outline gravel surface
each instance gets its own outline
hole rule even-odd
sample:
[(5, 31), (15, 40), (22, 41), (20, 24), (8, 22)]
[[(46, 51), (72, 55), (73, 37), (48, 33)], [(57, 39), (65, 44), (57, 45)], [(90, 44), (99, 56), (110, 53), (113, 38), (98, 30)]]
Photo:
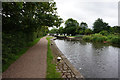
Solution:
[(48, 43), (46, 39), (46, 37), (42, 37), (44, 38), (41, 38), (39, 42), (28, 50), (25, 54), (24, 54), (17, 60), (12, 64), (11, 65), (4, 73), (3, 71), (2, 77), (5, 78), (45, 78), (46, 76), (47, 60), (47, 43)]

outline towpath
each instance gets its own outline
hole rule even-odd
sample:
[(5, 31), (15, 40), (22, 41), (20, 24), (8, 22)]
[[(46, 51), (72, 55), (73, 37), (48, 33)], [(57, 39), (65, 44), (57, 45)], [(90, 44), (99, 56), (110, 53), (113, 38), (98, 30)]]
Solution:
[(48, 43), (46, 39), (46, 37), (42, 37), (44, 38), (41, 38), (39, 42), (28, 50), (25, 54), (24, 54), (17, 60), (12, 64), (11, 65), (4, 73), (3, 71), (2, 77), (5, 78), (45, 78), (46, 76), (47, 59), (47, 43)]

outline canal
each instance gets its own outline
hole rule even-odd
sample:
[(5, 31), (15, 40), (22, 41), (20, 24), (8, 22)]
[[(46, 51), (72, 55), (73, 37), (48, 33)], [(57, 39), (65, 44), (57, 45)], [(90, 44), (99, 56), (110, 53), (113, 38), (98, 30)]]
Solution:
[(60, 50), (67, 58), (80, 73), (86, 78), (118, 78), (118, 50), (120, 50), (120, 48), (111, 46), (105, 44), (99, 43), (92, 43), (86, 42), (82, 40), (78, 41), (62, 40), (57, 39), (56, 41), (55, 39), (55, 42), (57, 46)]

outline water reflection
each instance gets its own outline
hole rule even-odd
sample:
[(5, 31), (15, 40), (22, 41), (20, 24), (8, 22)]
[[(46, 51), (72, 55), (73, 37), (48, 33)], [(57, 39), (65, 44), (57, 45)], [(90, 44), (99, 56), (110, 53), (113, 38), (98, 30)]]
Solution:
[(105, 44), (93, 43), (88, 43), (82, 40), (78, 41), (64, 40), (55, 40), (55, 42), (58, 47), (70, 61), (83, 75), (84, 76), (87, 78), (117, 78), (118, 76), (118, 50), (120, 50), (120, 48), (115, 47), (106, 45)]

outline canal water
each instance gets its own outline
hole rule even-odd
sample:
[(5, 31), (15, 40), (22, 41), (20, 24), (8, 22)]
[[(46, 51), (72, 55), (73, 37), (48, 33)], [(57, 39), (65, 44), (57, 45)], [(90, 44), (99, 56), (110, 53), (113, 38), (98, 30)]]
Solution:
[(67, 58), (73, 65), (78, 70), (79, 70), (82, 75), (86, 78), (118, 78), (118, 52), (120, 49), (120, 48), (107, 45), (100, 43), (89, 43), (82, 40), (78, 41), (62, 40), (57, 39), (56, 41), (55, 39), (55, 42), (57, 46), (60, 50)]

